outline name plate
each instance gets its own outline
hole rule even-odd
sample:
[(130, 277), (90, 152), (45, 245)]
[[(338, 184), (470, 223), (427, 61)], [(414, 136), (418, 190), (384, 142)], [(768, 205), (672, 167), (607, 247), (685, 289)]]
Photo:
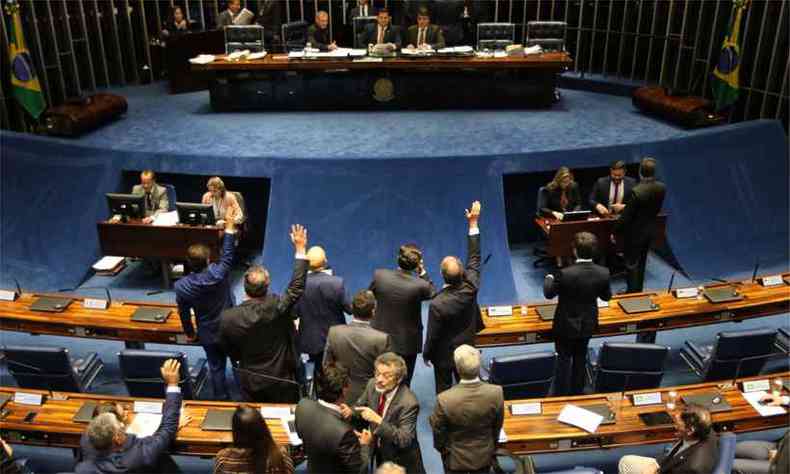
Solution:
[(662, 397), (660, 392), (651, 393), (633, 394), (633, 404), (636, 406), (653, 405), (662, 403)]
[(488, 315), (493, 317), (498, 316), (512, 316), (512, 306), (489, 306), (488, 309)]
[(17, 403), (23, 404), (40, 406), (43, 400), (43, 396), (40, 394), (36, 394), (20, 392), (15, 392), (14, 398), (14, 402)]
[(781, 275), (773, 275), (771, 276), (763, 277), (761, 280), (762, 285), (766, 287), (773, 286), (783, 285), (784, 283)]
[(770, 391), (770, 382), (767, 378), (763, 380), (749, 381), (744, 381), (742, 384), (744, 394), (745, 393), (760, 391)]
[(600, 298), (597, 298), (597, 307), (600, 308), (608, 308), (610, 305), (608, 301), (601, 300)]
[(15, 301), (18, 296), (18, 292), (11, 290), (0, 290), (0, 301)]
[(107, 309), (109, 305), (109, 301), (104, 299), (99, 299), (85, 298), (83, 301), (83, 307), (87, 309), (98, 309), (102, 310)]
[(675, 290), (675, 294), (676, 298), (694, 298), (698, 296), (699, 292), (698, 288), (694, 287), (688, 288), (679, 288)]
[(136, 413), (158, 414), (162, 414), (162, 407), (164, 405), (160, 402), (148, 402), (134, 401), (133, 411)]
[(523, 415), (540, 415), (542, 412), (542, 407), (540, 402), (536, 402), (534, 403), (522, 403), (512, 404), (510, 407), (512, 415), (516, 416)]

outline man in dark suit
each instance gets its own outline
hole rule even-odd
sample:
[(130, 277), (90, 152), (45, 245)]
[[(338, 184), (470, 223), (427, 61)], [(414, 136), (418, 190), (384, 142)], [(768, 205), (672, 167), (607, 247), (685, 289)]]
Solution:
[(434, 447), (441, 455), (446, 473), (477, 472), (489, 473), (504, 419), (504, 400), (502, 387), (482, 382), (479, 377), (480, 367), (480, 352), (470, 345), (463, 345), (454, 350), (455, 365), (460, 376), (460, 383), (438, 395), (436, 405), (429, 421), (433, 430)]
[(380, 269), (375, 271), (373, 280), (369, 287), (376, 297), (377, 309), (371, 326), (392, 336), (393, 350), (405, 359), (408, 369), (404, 384), (409, 385), (413, 375), (417, 354), (422, 351), (422, 333), (421, 302), (433, 297), (435, 289), (424, 267), (421, 251), (413, 243), (400, 246), (398, 258), (398, 270)]
[[(215, 399), (227, 400), (229, 396), (225, 382), (225, 374), (227, 355), (219, 344), (218, 332), (221, 312), (235, 304), (230, 286), (230, 274), (236, 243), (236, 221), (233, 209), (229, 209), (225, 217), (225, 233), (223, 239), (223, 248), (219, 263), (209, 263), (210, 251), (205, 244), (194, 244), (189, 247), (187, 253), (187, 264), (192, 272), (177, 281), (174, 286), (179, 313), (183, 329), (189, 341), (198, 340), (205, 350)], [(197, 328), (197, 338), (192, 319), (193, 311)]]
[(369, 455), (374, 457), (376, 463), (393, 462), (404, 467), (408, 474), (420, 474), (425, 472), (418, 440), (416, 426), (419, 413), (419, 403), (414, 393), (403, 383), (407, 369), (404, 359), (391, 351), (379, 356), (375, 362), (375, 377), (369, 381), (367, 386), (355, 404), (354, 413), (370, 424), (370, 430), (363, 437), (372, 436), (376, 441), (370, 445), (372, 450)]
[(328, 366), (316, 378), (318, 401), (305, 398), (299, 401), (295, 411), (295, 422), (296, 430), (303, 443), (307, 461), (307, 472), (313, 474), (337, 473), (342, 474), (359, 474), (363, 465), (360, 450), (360, 441), (370, 441), (370, 434), (356, 433), (351, 425), (343, 419), (351, 416), (350, 409), (345, 403), (345, 398), (349, 385), (348, 373), (341, 364)]
[(280, 42), (281, 28), (283, 19), (282, 6), (283, 2), (280, 0), (264, 0), (259, 3), (260, 6), (256, 22), (260, 25), (264, 27), (265, 40), (269, 42), (272, 46)]
[(617, 160), (611, 164), (609, 176), (600, 178), (596, 182), (593, 187), (589, 200), (590, 209), (595, 210), (600, 216), (616, 215), (622, 213), (625, 207), (625, 198), (631, 191), (636, 184), (634, 179), (625, 175), (626, 171), (625, 162), (621, 160)]
[(219, 342), (233, 361), (238, 363), (239, 378), (242, 397), (244, 401), (278, 403), (295, 403), (299, 397), (298, 385), (295, 381), (297, 355), (294, 346), (295, 332), (292, 309), (304, 292), (308, 263), (305, 253), (307, 241), (307, 230), (300, 225), (293, 225), (290, 236), (296, 252), (293, 276), (285, 295), (281, 297), (268, 291), (270, 276), (265, 267), (252, 266), (245, 274), (245, 292), (248, 298), (242, 305), (224, 311), (221, 317)]
[(370, 321), (375, 311), (376, 304), (375, 297), (370, 290), (361, 290), (355, 296), (352, 303), (353, 321), (347, 325), (336, 325), (329, 328), (329, 332), (324, 353), (323, 365), (341, 364), (349, 369), (350, 387), (348, 394), (348, 400), (357, 400), (370, 379), (374, 377), (374, 363), (377, 357), (384, 353), (393, 350), (390, 336), (371, 327)]
[(371, 5), (369, 0), (358, 0), (357, 4), (350, 10), (349, 17), (349, 21), (353, 20), (353, 18), (360, 17), (377, 16), (377, 10), (375, 6)]
[(418, 49), (430, 49), (437, 50), (445, 47), (445, 41), (443, 33), (439, 26), (431, 24), (431, 19), (429, 9), (423, 6), (418, 10), (417, 17), (417, 25), (413, 25), (408, 28), (406, 39), (406, 43), (409, 49), (417, 48)]
[(303, 296), (296, 304), (294, 308), (299, 321), (299, 328), (297, 342), (299, 353), (308, 354), (309, 358), (315, 364), (316, 370), (320, 370), (327, 339), (327, 335), (330, 327), (339, 324), (346, 325), (345, 313), (351, 313), (351, 306), (347, 300), (343, 279), (332, 274), (332, 270), (328, 269), (325, 251), (320, 246), (314, 246), (308, 250), (309, 271)]
[(157, 464), (170, 447), (175, 438), (178, 429), (182, 398), (179, 386), (180, 362), (170, 358), (162, 365), (161, 374), (167, 386), (165, 402), (162, 411), (162, 421), (153, 435), (139, 438), (125, 432), (125, 426), (114, 413), (103, 413), (92, 419), (87, 428), (87, 436), (96, 454), (77, 464), (75, 472), (79, 474), (154, 472)]
[(336, 42), (332, 41), (330, 31), (328, 27), (329, 23), (329, 14), (325, 11), (318, 11), (315, 19), (315, 23), (308, 28), (307, 33), (307, 42), (312, 48), (316, 48), (323, 52), (336, 50), (337, 48)]
[[(460, 44), (463, 38), (464, 0), (437, 0), (433, 3), (434, 19), (434, 23), (440, 26), (443, 32), (448, 45), (455, 45)], [(486, 4), (492, 2), (472, 2), (479, 4)]]
[(696, 405), (690, 405), (685, 407), (679, 418), (679, 430), (682, 439), (674, 445), (667, 455), (659, 460), (647, 457), (628, 455), (621, 458), (618, 468), (620, 474), (654, 473), (659, 474), (711, 474), (719, 461), (719, 437), (712, 429), (712, 423), (710, 413), (703, 407)]
[(253, 16), (250, 11), (242, 8), (240, 0), (229, 0), (227, 3), (227, 9), (217, 16), (217, 27), (221, 28), (232, 25), (247, 25), (251, 24)]
[(589, 339), (598, 327), (598, 315), (597, 298), (607, 301), (611, 298), (610, 275), (608, 268), (593, 263), (596, 245), (596, 238), (593, 234), (581, 232), (574, 236), (573, 249), (576, 263), (546, 276), (544, 282), (544, 296), (549, 299), (559, 296), (553, 322), (552, 330), (559, 359), (555, 384), (557, 396), (582, 394), (585, 383), (585, 368)]
[(169, 201), (166, 188), (156, 183), (156, 177), (154, 171), (150, 170), (144, 170), (140, 176), (140, 184), (132, 186), (132, 194), (145, 196), (144, 203), (145, 210), (144, 214), (143, 223), (152, 223), (155, 217), (164, 212), (168, 212), (169, 206)]
[(482, 325), (477, 299), (480, 279), (480, 240), (478, 223), (481, 207), (479, 202), (475, 201), (470, 209), (465, 210), (468, 223), (468, 258), (466, 270), (458, 257), (450, 256), (444, 258), (441, 265), (441, 270), (445, 283), (444, 288), (438, 292), (431, 302), (429, 309), (427, 337), (423, 353), (423, 360), (434, 365), (435, 385), (437, 394), (451, 387), (453, 383), (453, 375), (458, 381), (458, 374), (453, 362), (453, 351), (462, 344), (473, 345), (475, 334)]
[(400, 49), (401, 45), (401, 39), (400, 30), (395, 26), (391, 25), (391, 17), (388, 9), (382, 8), (377, 13), (377, 24), (368, 24), (365, 29), (360, 35), (359, 44), (364, 45), (373, 45), (388, 44), (394, 49)]

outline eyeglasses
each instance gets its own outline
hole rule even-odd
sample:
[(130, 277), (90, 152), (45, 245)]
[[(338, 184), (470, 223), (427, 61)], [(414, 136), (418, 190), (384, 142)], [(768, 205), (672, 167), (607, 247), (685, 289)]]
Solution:
[(379, 377), (379, 376), (383, 377), (387, 379), (393, 379), (395, 375), (395, 371), (391, 371), (383, 372), (377, 370), (376, 372), (375, 370), (375, 377)]

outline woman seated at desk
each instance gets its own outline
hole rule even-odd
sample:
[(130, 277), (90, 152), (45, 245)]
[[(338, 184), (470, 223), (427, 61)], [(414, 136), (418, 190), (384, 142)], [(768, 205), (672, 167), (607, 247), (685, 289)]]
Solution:
[(186, 19), (183, 10), (180, 6), (174, 6), (167, 22), (163, 24), (163, 28), (160, 34), (160, 39), (165, 40), (170, 37), (182, 34), (189, 32), (191, 26), (189, 20)]
[(581, 196), (578, 184), (575, 182), (572, 174), (568, 167), (563, 166), (558, 169), (552, 181), (545, 186), (545, 193), (543, 193), (541, 207), (541, 214), (547, 216), (552, 216), (561, 221), (565, 212), (576, 211), (581, 210)]
[(243, 224), (245, 217), (235, 194), (227, 191), (224, 183), (221, 178), (216, 176), (209, 179), (207, 185), (208, 192), (203, 195), (202, 200), (202, 204), (212, 204), (217, 226), (225, 225), (223, 218), (227, 213), (228, 209), (232, 208), (234, 210), (233, 215), (235, 216), (236, 224)]

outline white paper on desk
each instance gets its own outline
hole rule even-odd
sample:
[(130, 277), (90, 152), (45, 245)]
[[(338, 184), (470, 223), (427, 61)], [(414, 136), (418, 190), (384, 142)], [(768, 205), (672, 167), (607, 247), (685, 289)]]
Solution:
[(543, 51), (540, 45), (536, 45), (534, 46), (528, 47), (524, 49), (524, 55), (541, 54)]
[(501, 428), (499, 435), (498, 442), (503, 443), (508, 441), (508, 438), (504, 428)]
[(304, 56), (304, 52), (302, 51), (293, 51), (288, 53), (288, 59), (302, 59)]
[(94, 264), (92, 268), (97, 271), (107, 271), (112, 270), (120, 264), (125, 258), (121, 256), (105, 256), (99, 260)]
[(266, 51), (262, 51), (260, 52), (252, 53), (246, 58), (249, 60), (253, 60), (260, 59), (264, 58), (267, 54), (267, 52)]
[(213, 55), (209, 54), (202, 54), (200, 55), (199, 55), (194, 58), (189, 59), (189, 62), (193, 64), (208, 64), (214, 61), (217, 58)]
[(459, 46), (455, 47), (447, 47), (439, 49), (437, 52), (442, 53), (459, 53), (464, 54), (473, 52), (473, 48), (470, 46)]
[(136, 413), (132, 422), (126, 429), (126, 433), (134, 434), (138, 437), (144, 437), (153, 435), (160, 426), (162, 419), (162, 414)]
[(172, 226), (178, 223), (178, 211), (172, 211), (170, 212), (165, 212), (157, 214), (154, 218), (152, 224), (158, 226)]
[(261, 413), (262, 417), (266, 419), (276, 419), (287, 418), (291, 416), (290, 407), (261, 407)]
[(350, 49), (349, 54), (352, 57), (363, 57), (367, 55), (367, 50), (365, 49)]
[(508, 56), (506, 52), (502, 50), (499, 50), (494, 52), (494, 58), (504, 58)]
[(604, 418), (601, 415), (574, 405), (568, 404), (563, 407), (563, 408), (558, 417), (558, 421), (578, 427), (590, 433), (594, 433)]
[(786, 410), (780, 406), (761, 405), (758, 401), (768, 393), (764, 391), (756, 391), (758, 392), (742, 393), (741, 394), (744, 398), (762, 417), (780, 415), (786, 413)]
[(288, 435), (289, 439), (289, 444), (293, 446), (298, 446), (302, 445), (302, 441), (298, 435), (296, 431), (291, 429), (291, 426), (293, 426), (295, 421), (295, 415), (290, 415), (286, 418), (282, 418), (281, 421), (285, 430)]

